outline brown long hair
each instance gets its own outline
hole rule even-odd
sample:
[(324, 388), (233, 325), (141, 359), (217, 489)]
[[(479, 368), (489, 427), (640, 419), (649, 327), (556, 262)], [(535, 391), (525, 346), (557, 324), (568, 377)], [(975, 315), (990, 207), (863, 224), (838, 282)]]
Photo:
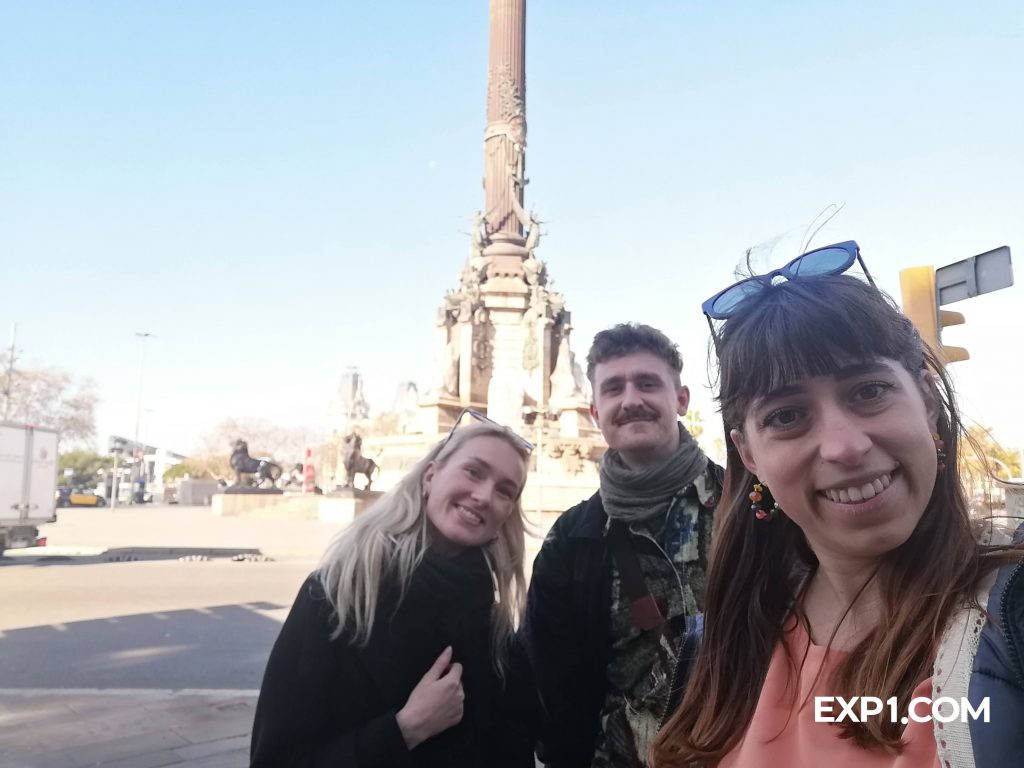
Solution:
[[(980, 579), (992, 568), (1021, 554), (977, 545), (955, 460), (962, 428), (949, 380), (910, 322), (886, 294), (850, 275), (806, 277), (768, 287), (745, 301), (725, 323), (716, 345), (720, 362), (719, 399), (726, 431), (741, 427), (749, 405), (757, 395), (806, 377), (832, 374), (849, 361), (896, 360), (915, 378), (928, 366), (936, 373), (932, 386), (937, 408), (937, 429), (950, 458), (940, 471), (924, 514), (908, 541), (882, 557), (876, 575), (886, 622), (875, 627), (840, 663), (830, 681), (836, 695), (847, 697), (868, 692), (883, 699), (896, 696), (905, 713), (916, 685), (929, 676), (937, 645), (954, 608), (964, 600), (974, 601)], [(650, 753), (652, 765), (664, 768), (716, 762), (738, 743), (751, 721), (766, 674), (786, 616), (799, 610), (798, 587), (819, 564), (799, 527), (782, 514), (769, 524), (755, 521), (747, 496), (755, 478), (745, 469), (731, 440), (727, 442), (727, 508), (722, 507), (706, 583), (705, 628), (702, 646), (681, 705), (658, 734)], [(842, 735), (862, 747), (901, 751), (903, 725), (880, 715), (859, 723), (842, 723)]]

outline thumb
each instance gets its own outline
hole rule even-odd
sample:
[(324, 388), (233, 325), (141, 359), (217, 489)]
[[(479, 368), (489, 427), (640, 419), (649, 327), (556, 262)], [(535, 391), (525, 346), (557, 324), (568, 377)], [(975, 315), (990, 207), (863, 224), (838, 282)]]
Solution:
[(424, 677), (432, 679), (436, 679), (440, 678), (450, 664), (452, 657), (452, 650), (451, 646), (447, 646), (433, 664)]

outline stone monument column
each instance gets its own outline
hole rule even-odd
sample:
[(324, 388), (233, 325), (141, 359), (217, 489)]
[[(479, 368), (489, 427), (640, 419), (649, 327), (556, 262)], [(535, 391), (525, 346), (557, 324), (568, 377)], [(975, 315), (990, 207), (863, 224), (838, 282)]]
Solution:
[(523, 233), (522, 208), (524, 198), (526, 133), (525, 90), (525, 0), (491, 0), (487, 105), (487, 123), (484, 136), (485, 172), (485, 221), (491, 244), (483, 251), (489, 258), (488, 277), (518, 277), (522, 275), (521, 263), (527, 254)]
[(603, 451), (599, 432), (590, 420), (585, 378), (571, 351), (570, 318), (563, 295), (555, 289), (544, 262), (537, 257), (544, 222), (525, 206), (527, 132), (525, 60), (526, 0), (489, 0), (489, 46), (484, 154), (484, 207), (474, 214), (468, 253), (455, 288), (446, 293), (436, 320), (437, 365), (429, 387), (418, 403), (418, 439), (409, 434), (377, 440), (370, 450), (380, 450), (382, 483), (393, 483), (422, 456), (428, 445), (442, 438), (465, 406), (484, 411), (490, 418), (512, 428), (538, 445), (523, 508), (561, 511), (592, 491), (598, 480), (596, 463)]
[(521, 423), (524, 395), (529, 381), (522, 367), (524, 327), (521, 321), (530, 300), (522, 266), (529, 254), (523, 229), (528, 220), (522, 208), (524, 197), (526, 140), (525, 83), (525, 0), (490, 0), (487, 120), (484, 136), (485, 176), (485, 224), (488, 242), (483, 251), (487, 278), (481, 288), (491, 327), (491, 372), (486, 386), (488, 416), (511, 426)]

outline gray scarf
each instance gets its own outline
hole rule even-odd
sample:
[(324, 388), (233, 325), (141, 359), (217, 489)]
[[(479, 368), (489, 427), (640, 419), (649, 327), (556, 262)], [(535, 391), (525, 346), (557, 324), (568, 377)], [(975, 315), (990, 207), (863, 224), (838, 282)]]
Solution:
[(637, 470), (627, 467), (616, 450), (610, 449), (605, 453), (600, 465), (600, 493), (605, 511), (611, 519), (630, 523), (648, 520), (666, 512), (673, 497), (694, 480), (707, 467), (707, 458), (696, 442), (680, 422), (679, 427), (680, 443), (676, 451), (660, 464), (652, 468)]

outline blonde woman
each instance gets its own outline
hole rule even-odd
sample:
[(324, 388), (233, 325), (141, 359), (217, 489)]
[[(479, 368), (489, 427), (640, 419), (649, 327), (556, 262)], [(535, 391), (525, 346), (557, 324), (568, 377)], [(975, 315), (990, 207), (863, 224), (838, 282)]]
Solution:
[(509, 669), (520, 657), (512, 641), (524, 594), (524, 522), (520, 503), (531, 445), (511, 431), (471, 411), (477, 421), (454, 429), (396, 486), (334, 540), (317, 569), (303, 585), (270, 656), (255, 717), (251, 751), (251, 766), (413, 766), (417, 768), (432, 766), (534, 766), (527, 720), (533, 707), (528, 674)]

